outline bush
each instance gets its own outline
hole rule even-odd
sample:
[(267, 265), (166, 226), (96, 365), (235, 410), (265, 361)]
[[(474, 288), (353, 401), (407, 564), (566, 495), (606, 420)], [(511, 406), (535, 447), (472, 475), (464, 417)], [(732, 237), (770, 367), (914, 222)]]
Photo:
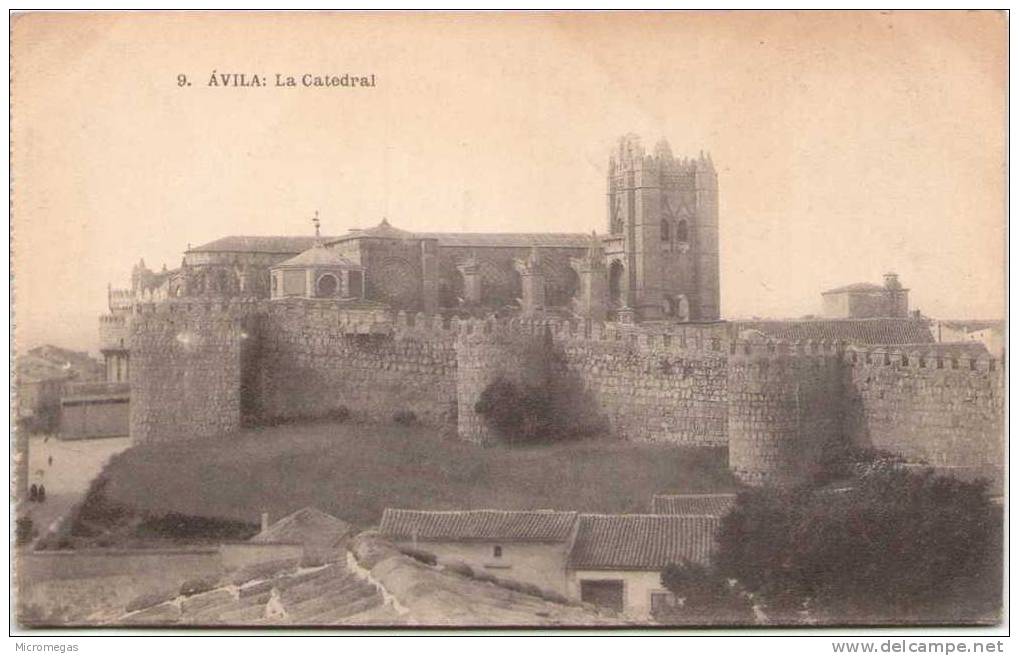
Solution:
[(401, 425), (412, 425), (417, 423), (417, 418), (414, 412), (406, 410), (402, 410), (395, 413), (393, 417), (394, 422)]
[(249, 539), (259, 532), (259, 528), (257, 524), (236, 520), (185, 515), (180, 513), (172, 512), (159, 516), (147, 517), (139, 523), (135, 530), (136, 537), (146, 537), (150, 536), (184, 542), (196, 540), (223, 541), (241, 541)]
[(682, 604), (676, 603), (670, 607), (659, 609), (654, 613), (656, 621), (667, 624), (752, 624), (755, 619), (750, 601), (739, 589), (733, 586), (713, 568), (686, 561), (668, 565), (660, 575), (661, 584), (674, 595), (676, 600), (683, 599)]
[(327, 418), (336, 422), (345, 422), (350, 419), (351, 413), (348, 407), (342, 405), (331, 409), (326, 414)]
[(600, 416), (590, 408), (588, 402), (572, 379), (548, 375), (539, 384), (520, 384), (500, 375), (484, 389), (475, 405), (474, 410), (483, 417), (486, 423), (508, 443), (548, 443), (567, 440), (597, 433), (604, 428)]

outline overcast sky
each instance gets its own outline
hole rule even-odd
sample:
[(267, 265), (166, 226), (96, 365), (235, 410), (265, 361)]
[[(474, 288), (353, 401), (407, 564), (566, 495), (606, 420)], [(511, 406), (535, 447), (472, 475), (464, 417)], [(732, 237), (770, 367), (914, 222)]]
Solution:
[[(94, 350), (108, 283), (126, 287), (132, 263), (178, 266), (184, 248), (231, 234), (309, 234), (315, 209), (329, 235), (376, 223), (384, 216), (404, 230), (605, 231), (605, 176), (609, 150), (622, 133), (638, 132), (649, 149), (664, 135), (678, 156), (710, 151), (719, 171), (722, 316), (793, 317), (820, 311), (820, 290), (896, 271), (911, 290), (911, 306), (942, 319), (1003, 317), (1005, 20), (1000, 14), (836, 13), (741, 13), (684, 14), (220, 15), (30, 15), (16, 20), (13, 33), (14, 239), (17, 339), (23, 347), (47, 342)], [(375, 89), (274, 88), (275, 74), (376, 74)], [(267, 77), (266, 88), (208, 87), (212, 72)], [(178, 88), (177, 75), (186, 73), (192, 86)]]

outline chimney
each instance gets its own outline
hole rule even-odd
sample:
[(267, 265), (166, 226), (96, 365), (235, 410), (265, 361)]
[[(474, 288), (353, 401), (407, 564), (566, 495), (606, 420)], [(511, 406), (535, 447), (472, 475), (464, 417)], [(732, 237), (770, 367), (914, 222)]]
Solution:
[(261, 512), (261, 532), (265, 532), (269, 527), (269, 512)]

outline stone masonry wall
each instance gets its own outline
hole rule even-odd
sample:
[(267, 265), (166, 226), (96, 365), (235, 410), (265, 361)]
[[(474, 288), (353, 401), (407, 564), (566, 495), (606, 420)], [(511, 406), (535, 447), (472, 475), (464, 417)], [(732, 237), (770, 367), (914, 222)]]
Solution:
[(398, 411), (411, 411), (421, 422), (438, 427), (451, 427), (456, 422), (456, 399), (454, 330), (420, 314), (417, 321), (402, 314), (382, 332), (358, 333), (343, 323), (340, 312), (313, 303), (272, 303), (263, 326), (260, 353), (261, 373), (256, 414), (263, 419), (322, 417), (344, 406), (357, 418), (390, 421)]
[(558, 332), (555, 340), (562, 348), (569, 371), (577, 376), (604, 414), (612, 433), (627, 440), (702, 446), (725, 446), (727, 442), (726, 425), (726, 359), (722, 350), (721, 325), (681, 327), (675, 332), (650, 328), (634, 331), (611, 325), (596, 325), (587, 334)]
[(249, 338), (248, 331), (259, 304), (243, 302), (216, 303), (182, 302), (140, 307), (132, 322), (132, 346), (130, 431), (134, 441), (172, 440), (209, 436), (238, 429), (241, 424), (241, 374), (249, 364), (245, 342)]
[(734, 344), (730, 345), (728, 368), (728, 421), (729, 467), (739, 478), (749, 484), (789, 484), (804, 480), (814, 471), (825, 447), (835, 445), (841, 436), (842, 398), (839, 388), (840, 378), (839, 361), (835, 344), (794, 348), (786, 344)]
[(938, 466), (967, 467), (1001, 466), (1004, 394), (1002, 364), (993, 360), (910, 355), (831, 344), (746, 343), (733, 341), (725, 324), (638, 324), (527, 320), (454, 320), (369, 309), (349, 312), (315, 301), (272, 302), (234, 301), (175, 301), (139, 307), (131, 322), (131, 434), (138, 441), (200, 437), (235, 430), (247, 421), (326, 416), (342, 407), (358, 418), (391, 421), (397, 412), (410, 411), (429, 426), (457, 429), (463, 439), (488, 443), (495, 438), (472, 408), (487, 385), (499, 375), (524, 383), (550, 371), (535, 365), (534, 353), (548, 353), (552, 370), (576, 383), (593, 413), (602, 413), (612, 433), (625, 440), (729, 447), (730, 467), (747, 483), (791, 482), (808, 475), (824, 447), (842, 438)]
[(1003, 405), (1004, 401), (1003, 368), (1000, 362), (986, 358), (952, 357), (928, 357), (924, 359), (889, 349), (848, 349), (843, 358), (846, 382), (846, 429), (851, 439), (858, 444), (900, 454), (911, 460), (924, 461), (933, 466), (978, 468), (1003, 465)]
[(472, 408), (486, 386), (499, 375), (518, 381), (535, 377), (533, 366), (525, 367), (538, 340), (551, 339), (549, 355), (560, 369), (557, 374), (573, 379), (606, 422), (610, 431), (621, 439), (704, 446), (726, 446), (726, 360), (721, 349), (725, 328), (720, 324), (689, 326), (628, 327), (610, 323), (524, 320), (497, 323), (479, 321), (462, 323), (458, 347), (459, 435), (472, 441), (487, 442), (495, 438)]

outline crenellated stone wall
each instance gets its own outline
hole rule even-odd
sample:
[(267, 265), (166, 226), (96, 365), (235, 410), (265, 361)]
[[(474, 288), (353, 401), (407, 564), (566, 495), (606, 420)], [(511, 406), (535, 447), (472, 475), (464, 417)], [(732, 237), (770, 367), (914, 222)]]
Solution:
[(132, 350), (130, 431), (134, 441), (172, 440), (209, 436), (239, 429), (242, 422), (242, 377), (259, 363), (253, 356), (258, 347), (251, 335), (256, 332), (262, 303), (241, 301), (216, 302), (176, 302), (153, 305), (139, 305), (131, 323)]
[(903, 455), (909, 460), (924, 461), (934, 466), (983, 469), (1002, 466), (1003, 456), (1004, 367), (1001, 362), (991, 358), (908, 353), (892, 348), (850, 348), (843, 355), (845, 386), (845, 430), (854, 443)]
[(730, 469), (743, 481), (750, 484), (791, 484), (809, 477), (815, 470), (825, 447), (837, 444), (841, 437), (841, 402), (839, 360), (836, 344), (802, 345), (733, 342), (729, 349), (727, 389), (727, 425)]
[(437, 427), (450, 427), (456, 423), (456, 361), (454, 349), (455, 329), (429, 316), (400, 314), (394, 318), (376, 311), (341, 311), (319, 301), (272, 303), (263, 323), (260, 357), (259, 400), (254, 411), (259, 418), (268, 420), (327, 416), (341, 408), (349, 410), (355, 418), (390, 421), (397, 412), (413, 412), (419, 421)]
[(345, 407), (355, 418), (391, 421), (398, 412), (413, 412), (422, 423), (455, 431), (465, 440), (488, 444), (497, 438), (473, 408), (487, 386), (499, 376), (531, 385), (550, 375), (568, 378), (613, 433), (622, 439), (729, 448), (730, 467), (748, 484), (791, 483), (810, 475), (824, 448), (841, 440), (899, 453), (913, 460), (941, 466), (1000, 466), (1002, 462), (1003, 377), (1000, 361), (911, 355), (891, 351), (858, 349), (835, 343), (744, 342), (734, 339), (729, 324), (612, 323), (534, 319), (444, 320), (436, 316), (397, 314), (372, 304), (345, 309), (323, 301), (235, 302), (169, 302), (154, 306), (140, 305), (132, 320), (132, 434), (137, 441), (211, 435), (236, 429), (244, 423), (327, 416)]
[(636, 329), (615, 324), (584, 325), (587, 330), (556, 334), (569, 371), (578, 377), (606, 417), (610, 430), (623, 439), (700, 446), (726, 446), (726, 360), (722, 348), (725, 332), (725, 324), (710, 324)]

